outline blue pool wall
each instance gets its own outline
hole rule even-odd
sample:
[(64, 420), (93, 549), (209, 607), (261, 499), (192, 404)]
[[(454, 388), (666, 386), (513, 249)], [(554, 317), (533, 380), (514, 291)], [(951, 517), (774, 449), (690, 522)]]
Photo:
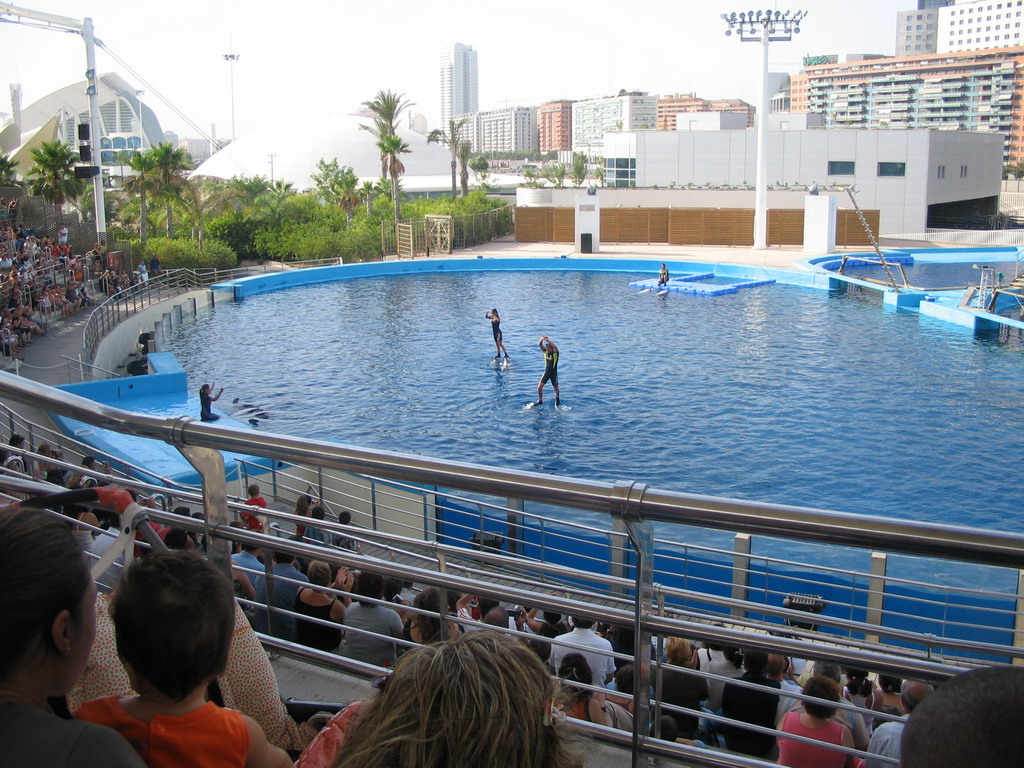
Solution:
[[(340, 265), (262, 274), (216, 284), (210, 288), (215, 291), (230, 291), (237, 301), (261, 293), (301, 286), (365, 277), (448, 272), (515, 271), (581, 271), (657, 273), (661, 262), (650, 259), (617, 259), (582, 257), (531, 258), (481, 257), (475, 258), (373, 262)], [(672, 260), (666, 258), (665, 262), (672, 272), (712, 272), (719, 277), (774, 279), (779, 283), (825, 289), (829, 287), (829, 274), (821, 270), (772, 268), (748, 265)]]

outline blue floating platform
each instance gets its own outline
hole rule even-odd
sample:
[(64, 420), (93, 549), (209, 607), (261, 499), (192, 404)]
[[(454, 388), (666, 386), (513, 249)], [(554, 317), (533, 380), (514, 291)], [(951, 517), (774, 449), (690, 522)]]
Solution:
[[(876, 258), (868, 259), (847, 257), (846, 268), (865, 268), (869, 267), (880, 266), (881, 262)], [(893, 265), (899, 264), (906, 265), (911, 265), (915, 264), (913, 255), (886, 255), (886, 263)], [(817, 263), (816, 265), (824, 269), (831, 271), (838, 271), (842, 263), (842, 258)]]
[(755, 287), (776, 283), (774, 279), (709, 284), (700, 282), (714, 277), (714, 273), (699, 273), (670, 279), (668, 283), (659, 287), (657, 278), (653, 278), (630, 282), (628, 286), (642, 289), (661, 290), (695, 295), (714, 296), (736, 293), (741, 289)]

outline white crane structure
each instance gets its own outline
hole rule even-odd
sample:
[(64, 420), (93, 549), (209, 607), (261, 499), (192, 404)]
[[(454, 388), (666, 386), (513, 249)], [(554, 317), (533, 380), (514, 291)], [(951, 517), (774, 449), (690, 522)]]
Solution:
[[(7, 3), (0, 2), (0, 21), (25, 24), (29, 26), (82, 35), (86, 48), (86, 70), (85, 74), (88, 84), (90, 137), (92, 142), (97, 142), (100, 135), (100, 123), (98, 97), (98, 86), (95, 51), (96, 46), (92, 18), (87, 18), (79, 20), (48, 13), (21, 8)], [(106, 238), (106, 226), (102, 172), (92, 177), (94, 204), (94, 211), (98, 242), (105, 243)], [(99, 154), (98, 147), (94, 144), (94, 162), (98, 163)]]

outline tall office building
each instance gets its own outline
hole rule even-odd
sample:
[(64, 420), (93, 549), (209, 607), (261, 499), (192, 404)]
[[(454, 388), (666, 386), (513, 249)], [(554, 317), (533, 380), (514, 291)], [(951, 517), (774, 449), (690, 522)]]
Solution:
[(479, 108), (477, 54), (472, 47), (457, 43), (442, 52), (440, 71), (441, 103), (441, 123), (439, 127), (443, 130), (447, 130), (449, 120), (456, 115), (477, 112)]
[(1002, 48), (978, 51), (880, 59), (842, 64), (812, 65), (792, 78), (791, 105), (792, 112), (813, 112), (823, 114), (827, 127), (872, 128), (923, 128), (1000, 133), (1004, 138), (1004, 163), (1015, 163), (1024, 159), (1024, 48)]

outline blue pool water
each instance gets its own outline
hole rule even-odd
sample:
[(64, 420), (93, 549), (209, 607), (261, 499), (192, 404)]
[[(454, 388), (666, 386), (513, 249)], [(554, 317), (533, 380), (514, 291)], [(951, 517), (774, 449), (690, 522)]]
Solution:
[[(190, 374), (190, 388), (214, 379), (227, 390), (219, 406), (236, 396), (269, 409), (268, 429), (433, 456), (611, 481), (628, 478), (675, 490), (891, 516), (1024, 530), (1017, 512), (1024, 441), (1019, 425), (1024, 385), (1024, 342), (981, 337), (912, 312), (884, 310), (873, 293), (832, 293), (782, 285), (764, 286), (721, 297), (640, 294), (627, 283), (650, 274), (516, 272), (418, 275), (351, 280), (260, 294), (240, 304), (224, 304), (173, 334), (168, 346)], [(536, 343), (546, 333), (559, 345), (563, 409), (555, 410), (549, 388), (542, 408), (529, 409), (543, 365)], [(494, 348), (485, 311), (497, 306), (513, 364), (506, 372), (491, 366)]]
[[(960, 263), (937, 263), (917, 262), (913, 264), (904, 265), (903, 269), (909, 284), (917, 288), (932, 290), (944, 288), (962, 288), (968, 285), (978, 285), (981, 278), (980, 270), (972, 269), (972, 262), (967, 261)], [(847, 274), (853, 277), (887, 281), (887, 277), (884, 268), (879, 265), (852, 262), (848, 267)], [(1006, 283), (1015, 275), (1016, 263), (1012, 262), (984, 262), (986, 266), (992, 267), (994, 272), (1003, 272)], [(900, 279), (899, 267), (891, 266), (891, 270), (898, 282)]]

